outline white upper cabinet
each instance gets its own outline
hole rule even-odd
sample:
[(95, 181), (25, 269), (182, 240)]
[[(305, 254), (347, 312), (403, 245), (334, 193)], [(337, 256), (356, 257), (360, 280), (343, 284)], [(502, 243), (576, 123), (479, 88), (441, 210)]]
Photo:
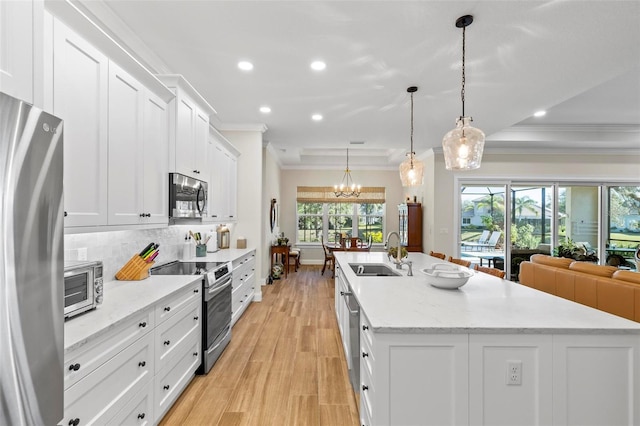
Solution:
[(180, 75), (159, 75), (158, 78), (168, 87), (172, 90), (176, 97), (170, 116), (169, 163), (170, 171), (180, 173), (210, 183), (206, 166), (206, 153), (210, 115), (217, 113), (196, 90)]
[(0, 91), (27, 102), (41, 106), (41, 100), (34, 94), (34, 86), (39, 87), (34, 78), (42, 77), (42, 73), (37, 70), (36, 66), (42, 63), (42, 23), (43, 3), (39, 1), (26, 0), (22, 1), (0, 1)]
[(53, 113), (64, 120), (64, 193), (65, 227), (103, 225), (107, 223), (108, 123), (108, 58), (61, 22), (54, 19), (53, 26)]
[(237, 159), (239, 152), (218, 132), (213, 129), (211, 131), (211, 137), (214, 142), (213, 159), (211, 178), (212, 184), (210, 187), (210, 212), (211, 220), (218, 222), (237, 221)]
[(109, 225), (168, 223), (168, 110), (167, 103), (144, 88), (142, 84), (111, 61), (110, 66), (109, 97)]
[(144, 88), (139, 82), (113, 63), (109, 64), (109, 112), (108, 123), (109, 145), (108, 154), (109, 164), (108, 191), (109, 195), (108, 204), (108, 224), (112, 225), (137, 223), (147, 216), (143, 209), (143, 134)]

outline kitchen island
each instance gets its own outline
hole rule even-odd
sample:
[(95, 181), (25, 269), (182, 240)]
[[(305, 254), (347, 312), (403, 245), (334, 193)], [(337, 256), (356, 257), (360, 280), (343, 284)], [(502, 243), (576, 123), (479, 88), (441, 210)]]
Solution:
[[(439, 289), (428, 284), (426, 276), (420, 270), (443, 261), (420, 253), (409, 253), (415, 276), (407, 277), (407, 266), (395, 277), (366, 277), (356, 275), (349, 263), (382, 263), (392, 266), (385, 253), (339, 252), (336, 256), (336, 310), (349, 366), (357, 368), (349, 355), (357, 349), (359, 362), (360, 418), (364, 425), (461, 424), (640, 424), (640, 324), (483, 273), (475, 273), (464, 286), (456, 290)], [(345, 305), (340, 292), (351, 292), (360, 306), (359, 348), (349, 342), (355, 329), (348, 327), (349, 313), (354, 307)]]

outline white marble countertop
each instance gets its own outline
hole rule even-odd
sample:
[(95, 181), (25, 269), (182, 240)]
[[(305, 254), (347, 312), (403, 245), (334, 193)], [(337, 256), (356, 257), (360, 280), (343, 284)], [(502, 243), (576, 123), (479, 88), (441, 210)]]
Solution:
[(427, 283), (426, 276), (419, 270), (444, 261), (421, 253), (410, 253), (409, 258), (413, 263), (413, 277), (407, 277), (407, 265), (402, 266), (402, 277), (358, 277), (348, 263), (383, 263), (395, 268), (384, 252), (335, 252), (335, 258), (368, 320), (375, 332), (404, 333), (545, 333), (562, 334), (640, 333), (640, 323), (635, 322), (518, 284), (485, 274), (476, 272), (463, 287), (453, 290), (436, 288)]
[[(104, 301), (96, 309), (68, 319), (64, 325), (64, 345), (66, 354), (85, 344), (89, 341), (98, 337), (129, 317), (145, 309), (167, 297), (186, 286), (202, 279), (202, 276), (171, 276), (153, 275), (146, 279), (139, 281), (105, 281), (104, 286)], [(201, 261), (218, 262), (231, 261), (251, 252), (254, 248), (246, 249), (226, 249), (220, 250), (215, 253), (208, 253), (206, 257), (194, 257), (188, 261)]]

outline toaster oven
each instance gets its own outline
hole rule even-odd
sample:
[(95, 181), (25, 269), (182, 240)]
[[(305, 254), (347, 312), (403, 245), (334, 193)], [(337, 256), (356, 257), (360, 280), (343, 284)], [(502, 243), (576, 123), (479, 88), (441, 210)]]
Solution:
[(103, 266), (101, 261), (65, 261), (64, 274), (64, 315), (65, 319), (69, 318), (82, 313), (96, 308), (103, 300)]

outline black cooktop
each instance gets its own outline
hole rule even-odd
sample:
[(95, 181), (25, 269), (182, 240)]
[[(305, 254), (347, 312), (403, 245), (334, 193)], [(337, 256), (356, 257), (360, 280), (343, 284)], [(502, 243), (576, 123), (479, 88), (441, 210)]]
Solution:
[(228, 262), (183, 262), (176, 261), (168, 263), (150, 269), (150, 275), (201, 275), (214, 269), (221, 265), (223, 265)]

